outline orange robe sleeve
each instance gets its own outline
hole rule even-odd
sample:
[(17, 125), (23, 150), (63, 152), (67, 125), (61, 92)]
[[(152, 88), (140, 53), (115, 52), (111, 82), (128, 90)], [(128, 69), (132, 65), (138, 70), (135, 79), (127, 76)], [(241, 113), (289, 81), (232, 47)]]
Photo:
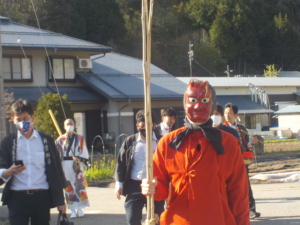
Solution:
[(167, 170), (165, 164), (165, 154), (163, 146), (163, 142), (160, 141), (153, 156), (153, 168), (155, 176), (158, 182), (156, 189), (156, 194), (155, 192), (154, 199), (157, 201), (159, 201), (167, 199), (168, 195), (170, 178)]

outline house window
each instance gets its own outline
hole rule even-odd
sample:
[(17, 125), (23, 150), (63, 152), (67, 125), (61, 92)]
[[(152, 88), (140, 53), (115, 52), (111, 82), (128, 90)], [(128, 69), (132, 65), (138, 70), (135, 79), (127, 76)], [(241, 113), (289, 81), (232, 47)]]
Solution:
[(75, 59), (69, 58), (53, 58), (52, 60), (52, 64), (53, 76), (51, 71), (49, 71), (50, 77), (49, 75), (50, 80), (53, 80), (53, 77), (58, 80), (74, 80), (75, 78)]
[(245, 118), (245, 124), (247, 129), (256, 129), (256, 115), (254, 114), (248, 114), (250, 115), (246, 115)]
[(13, 57), (8, 57), (4, 56), (3, 59), (3, 77), (5, 81), (32, 81), (31, 64), (31, 58)]

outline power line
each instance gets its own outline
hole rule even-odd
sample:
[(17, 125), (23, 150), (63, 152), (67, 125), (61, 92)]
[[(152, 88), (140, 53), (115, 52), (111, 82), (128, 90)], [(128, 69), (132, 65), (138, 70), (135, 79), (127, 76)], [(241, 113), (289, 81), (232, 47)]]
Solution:
[(201, 67), (207, 72), (213, 76), (216, 77), (215, 74), (213, 74), (209, 71), (203, 66), (194, 59), (193, 60), (194, 62)]
[(47, 57), (50, 70), (51, 70), (51, 72), (56, 88), (59, 98), (60, 102), (64, 115), (65, 119), (67, 119), (66, 115), (62, 102), (59, 90), (57, 84), (53, 71), (52, 64), (51, 66), (50, 58), (48, 53), (47, 48), (45, 44), (44, 37), (43, 37), (39, 21), (35, 8), (33, 1), (34, 0), (31, 0), (32, 5), (39, 29), (41, 37), (42, 37), (43, 43)]

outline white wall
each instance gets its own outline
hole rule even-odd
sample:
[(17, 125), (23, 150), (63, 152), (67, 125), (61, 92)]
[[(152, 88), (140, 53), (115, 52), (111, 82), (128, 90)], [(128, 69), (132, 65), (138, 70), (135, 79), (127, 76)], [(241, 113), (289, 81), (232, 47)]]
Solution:
[[(32, 60), (33, 82), (6, 82), (5, 80), (5, 86), (9, 86), (13, 87), (20, 86), (28, 87), (33, 86), (39, 86), (44, 87), (47, 85), (46, 80), (46, 63), (48, 63), (47, 59), (46, 52), (41, 50), (37, 51), (31, 50), (26, 50), (25, 52), (27, 57), (32, 57)], [(71, 51), (67, 52), (63, 52), (57, 51), (56, 54), (52, 51), (48, 51), (49, 56), (69, 56), (79, 58), (90, 58), (90, 54), (89, 53), (81, 52), (73, 52)], [(81, 86), (83, 85), (77, 78), (76, 82), (58, 82), (57, 85), (60, 86)], [(3, 50), (3, 55), (19, 55), (23, 56), (24, 55), (22, 51), (12, 50)], [(54, 82), (49, 82), (50, 87), (51, 86), (55, 86)], [(82, 70), (80, 70), (76, 68), (76, 72), (78, 72)]]
[(295, 135), (296, 132), (297, 134), (300, 129), (300, 114), (280, 114), (279, 113), (278, 118), (279, 127), (283, 127), (290, 128)]

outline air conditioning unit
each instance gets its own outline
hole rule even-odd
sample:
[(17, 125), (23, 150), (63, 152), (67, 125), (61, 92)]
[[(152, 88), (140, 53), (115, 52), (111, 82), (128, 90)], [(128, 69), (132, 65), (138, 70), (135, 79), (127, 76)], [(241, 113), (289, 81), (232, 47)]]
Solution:
[(82, 69), (91, 69), (92, 67), (92, 63), (91, 59), (87, 58), (82, 58), (80, 59), (79, 60), (79, 68)]

